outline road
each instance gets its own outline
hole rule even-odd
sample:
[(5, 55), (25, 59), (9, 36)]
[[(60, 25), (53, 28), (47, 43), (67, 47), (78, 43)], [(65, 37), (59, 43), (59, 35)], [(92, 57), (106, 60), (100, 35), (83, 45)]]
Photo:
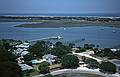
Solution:
[[(105, 74), (100, 72), (99, 69), (89, 69), (85, 67), (79, 67), (76, 69), (64, 69), (51, 72), (50, 74), (54, 75), (58, 75), (66, 73), (85, 73), (92, 74), (99, 75), (107, 77), (120, 77), (120, 75), (116, 73), (117, 74)], [(41, 77), (45, 75), (41, 74), (39, 75), (33, 76), (36, 77)]]

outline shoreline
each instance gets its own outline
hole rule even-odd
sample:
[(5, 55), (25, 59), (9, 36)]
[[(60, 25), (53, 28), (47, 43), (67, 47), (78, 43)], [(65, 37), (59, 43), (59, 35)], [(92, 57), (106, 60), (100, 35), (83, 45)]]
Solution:
[(59, 28), (64, 27), (62, 28), (73, 27), (78, 27), (91, 26), (103, 26), (116, 27), (120, 28), (120, 22), (118, 21), (109, 22), (105, 22), (91, 21), (71, 21), (73, 20), (68, 21), (58, 20), (60, 21), (50, 20), (49, 21), (45, 21), (38, 23), (40, 22), (36, 23), (27, 24), (17, 25), (13, 27), (29, 28)]
[(114, 15), (116, 14), (110, 15), (112, 14), (108, 15), (100, 14), (101, 15), (97, 15), (91, 14), (93, 15), (89, 14), (91, 15), (87, 14), (83, 15), (85, 13), (81, 14), (66, 14), (68, 13), (61, 15), (63, 14), (52, 14), (54, 13), (48, 14), (44, 14), (46, 13), (40, 14), (30, 14), (26, 13), (28, 14), (0, 14), (0, 16), (9, 17), (96, 17), (109, 18), (120, 18), (120, 15)]

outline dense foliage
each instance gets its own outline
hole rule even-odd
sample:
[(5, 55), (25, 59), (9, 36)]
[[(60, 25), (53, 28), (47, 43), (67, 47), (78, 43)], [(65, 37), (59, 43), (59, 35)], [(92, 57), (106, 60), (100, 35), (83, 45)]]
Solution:
[(50, 53), (59, 57), (60, 58), (64, 55), (69, 54), (67, 53), (71, 53), (70, 50), (71, 52), (71, 48), (68, 46), (63, 45), (61, 42), (57, 42), (55, 45), (55, 47), (50, 50)]
[(89, 58), (85, 60), (85, 63), (88, 64), (88, 68), (98, 68), (99, 66), (99, 64), (96, 60)]
[(96, 46), (93, 44), (84, 44), (84, 48), (87, 49), (94, 49), (92, 48)]
[(116, 65), (112, 64), (114, 63), (108, 62), (103, 62), (99, 65), (101, 66), (99, 67), (101, 72), (105, 73), (109, 73), (113, 74), (116, 73)]
[(86, 52), (86, 49), (84, 48), (79, 48), (79, 50), (74, 51), (77, 53)]
[(64, 55), (61, 60), (62, 66), (65, 68), (77, 68), (79, 65), (79, 60), (76, 56), (72, 55)]
[(73, 43), (69, 43), (69, 47), (72, 48), (76, 45)]
[(95, 55), (102, 57), (114, 58), (114, 56), (115, 56), (113, 51), (110, 50), (110, 48), (104, 48), (103, 50), (96, 52), (95, 51)]
[(14, 62), (9, 62), (11, 61), (7, 62), (1, 62), (0, 65), (0, 77), (22, 77), (22, 72), (20, 66), (18, 66), (18, 64)]
[(9, 52), (10, 48), (10, 44), (7, 43), (8, 44), (4, 44), (7, 42), (5, 41), (6, 40), (0, 42), (0, 77), (22, 77), (22, 72), (20, 66), (16, 63), (16, 59), (17, 57), (13, 54), (12, 53), (10, 50)]
[(41, 58), (48, 50), (48, 48), (44, 41), (39, 41), (41, 42), (38, 42), (32, 46), (28, 49), (29, 52), (36, 57)]
[(44, 62), (40, 63), (40, 64), (38, 68), (40, 73), (43, 74), (49, 73), (49, 63), (45, 62)]
[(34, 56), (30, 54), (26, 54), (28, 55), (22, 56), (24, 57), (24, 61), (30, 61), (34, 59)]

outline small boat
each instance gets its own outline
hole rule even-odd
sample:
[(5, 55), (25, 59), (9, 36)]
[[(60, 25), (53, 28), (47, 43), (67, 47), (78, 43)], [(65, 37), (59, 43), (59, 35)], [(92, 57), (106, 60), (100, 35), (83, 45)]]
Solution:
[(81, 41), (84, 41), (85, 39), (86, 38), (82, 38)]
[(112, 31), (114, 34), (116, 31), (114, 28), (115, 28), (114, 26)]
[(101, 28), (101, 30), (104, 30), (106, 28)]
[(112, 30), (114, 34), (116, 31), (116, 30)]
[(66, 28), (62, 28), (65, 30), (66, 30)]

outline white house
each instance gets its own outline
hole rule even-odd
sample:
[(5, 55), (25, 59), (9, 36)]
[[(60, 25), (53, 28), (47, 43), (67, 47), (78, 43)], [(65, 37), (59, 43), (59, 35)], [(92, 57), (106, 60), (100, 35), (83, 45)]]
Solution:
[(27, 55), (29, 52), (27, 51), (23, 51), (23, 53), (22, 51), (20, 55), (23, 56)]
[(116, 52), (118, 50), (116, 49), (111, 49), (111, 51)]
[(14, 52), (13, 52), (15, 55), (24, 56), (29, 53), (28, 51), (21, 48), (16, 49), (18, 50), (14, 50)]
[(34, 59), (35, 60), (31, 60), (32, 64), (39, 64), (43, 62), (47, 62), (46, 61), (45, 59), (40, 60)]
[(42, 57), (42, 58), (46, 60), (46, 62), (50, 63), (51, 66), (54, 61), (55, 63), (55, 58), (58, 57), (50, 54), (47, 54)]
[(16, 50), (15, 49), (13, 53), (16, 55), (18, 55), (23, 52), (23, 49), (19, 48)]
[(44, 62), (48, 62), (51, 66), (54, 61), (55, 63), (55, 58), (58, 57), (50, 54), (46, 54), (48, 55), (44, 55), (41, 60), (36, 60), (38, 59), (31, 60), (32, 64), (38, 64)]
[(16, 45), (17, 48), (29, 48), (30, 45), (28, 45), (30, 44), (25, 42), (19, 45)]
[(19, 64), (24, 63), (24, 61), (23, 59), (22, 61), (23, 57), (20, 57), (16, 59)]

